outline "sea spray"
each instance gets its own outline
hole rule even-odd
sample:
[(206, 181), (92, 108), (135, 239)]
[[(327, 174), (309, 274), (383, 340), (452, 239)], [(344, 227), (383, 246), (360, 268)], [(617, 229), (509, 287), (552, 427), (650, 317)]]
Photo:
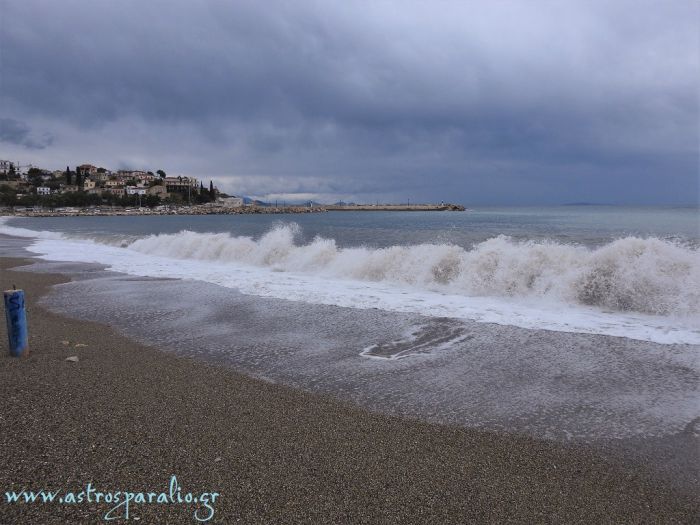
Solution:
[(139, 276), (192, 279), (238, 290), (247, 295), (361, 309), (374, 308), (433, 317), (453, 318), (525, 328), (615, 336), (666, 344), (700, 344), (700, 328), (698, 272), (700, 265), (697, 247), (663, 239), (626, 237), (596, 248), (546, 241), (518, 241), (504, 236), (494, 237), (466, 248), (448, 243), (423, 244), (378, 248), (362, 247), (340, 248), (334, 239), (317, 237), (307, 243), (297, 242), (301, 233), (297, 225), (277, 226), (258, 239), (219, 233), (205, 234), (185, 231), (175, 234), (152, 235), (134, 240), (133, 235), (64, 234), (9, 228), (0, 218), (0, 232), (31, 238), (29, 250), (46, 260), (104, 264), (108, 270)]
[(208, 234), (185, 231), (175, 234), (154, 235), (139, 239), (129, 245), (130, 250), (162, 257), (248, 264), (288, 272), (308, 272), (325, 277), (412, 285), (432, 291), (473, 296), (544, 298), (623, 311), (634, 311), (658, 315), (697, 316), (700, 312), (700, 254), (697, 249), (675, 242), (653, 238), (625, 237), (598, 248), (562, 244), (551, 241), (517, 241), (505, 236), (495, 237), (467, 249), (449, 244), (427, 244), (381, 248), (339, 248), (333, 239), (317, 238), (307, 244), (295, 243), (300, 228), (295, 224), (276, 226), (259, 239), (222, 233)]

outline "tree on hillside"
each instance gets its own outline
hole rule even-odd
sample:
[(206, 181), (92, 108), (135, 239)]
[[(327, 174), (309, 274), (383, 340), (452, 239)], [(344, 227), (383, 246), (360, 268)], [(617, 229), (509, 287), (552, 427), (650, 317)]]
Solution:
[(213, 182), (214, 181), (210, 180), (209, 190), (211, 198), (213, 199), (215, 197), (214, 192), (215, 194), (214, 189)]
[(41, 169), (32, 167), (29, 170), (27, 174), (28, 180), (32, 186), (43, 186), (43, 172)]
[(13, 206), (17, 203), (16, 192), (14, 189), (7, 185), (0, 185), (0, 205)]
[(65, 173), (66, 183), (67, 185), (71, 185), (72, 179), (72, 175), (69, 167), (68, 165)]
[(166, 177), (166, 173), (161, 169), (160, 169), (156, 172), (162, 179)]
[(160, 198), (155, 195), (146, 195), (144, 201), (144, 205), (150, 208), (154, 208), (154, 207), (159, 205), (160, 203)]

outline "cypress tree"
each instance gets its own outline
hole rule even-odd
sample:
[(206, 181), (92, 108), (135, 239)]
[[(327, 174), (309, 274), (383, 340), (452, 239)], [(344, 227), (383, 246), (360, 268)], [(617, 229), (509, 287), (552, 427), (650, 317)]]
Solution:
[(69, 167), (68, 165), (65, 174), (66, 180), (66, 184), (68, 185), (71, 185), (72, 177), (71, 172)]

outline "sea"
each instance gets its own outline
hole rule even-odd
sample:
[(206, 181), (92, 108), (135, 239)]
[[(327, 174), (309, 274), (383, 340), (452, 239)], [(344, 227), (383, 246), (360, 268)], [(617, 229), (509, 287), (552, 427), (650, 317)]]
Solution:
[(273, 215), (155, 216), (0, 218), (0, 236), (13, 236), (36, 262), (27, 271), (59, 271), (73, 275), (73, 281), (56, 287), (43, 302), (48, 308), (67, 315), (107, 323), (132, 338), (184, 356), (215, 362), (260, 379), (332, 396), (375, 411), (471, 428), (524, 433), (539, 438), (601, 444), (635, 455), (645, 451), (675, 477), (698, 481), (697, 439), (700, 434), (700, 216), (697, 208), (586, 206), (476, 208), (461, 212), (337, 212)]
[(563, 206), (544, 208), (487, 208), (458, 212), (336, 212), (283, 215), (148, 216), (19, 218), (2, 220), (0, 232), (33, 238), (31, 251), (49, 260), (99, 263), (119, 272), (147, 277), (168, 277), (203, 281), (251, 295), (362, 309), (368, 308), (549, 330), (610, 335), (660, 343), (700, 343), (700, 226), (697, 208), (630, 208), (607, 206)]

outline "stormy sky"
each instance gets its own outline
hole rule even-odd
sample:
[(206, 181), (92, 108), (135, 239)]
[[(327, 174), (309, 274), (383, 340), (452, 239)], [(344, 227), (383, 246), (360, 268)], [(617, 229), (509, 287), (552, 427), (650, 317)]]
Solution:
[(451, 201), (466, 204), (555, 204), (571, 202), (684, 205), (698, 203), (699, 175), (700, 3), (695, 0), (649, 1), (355, 1), (140, 1), (0, 0), (0, 157), (54, 169), (87, 162), (113, 169), (133, 168), (210, 178), (227, 192), (269, 198), (403, 202)]

